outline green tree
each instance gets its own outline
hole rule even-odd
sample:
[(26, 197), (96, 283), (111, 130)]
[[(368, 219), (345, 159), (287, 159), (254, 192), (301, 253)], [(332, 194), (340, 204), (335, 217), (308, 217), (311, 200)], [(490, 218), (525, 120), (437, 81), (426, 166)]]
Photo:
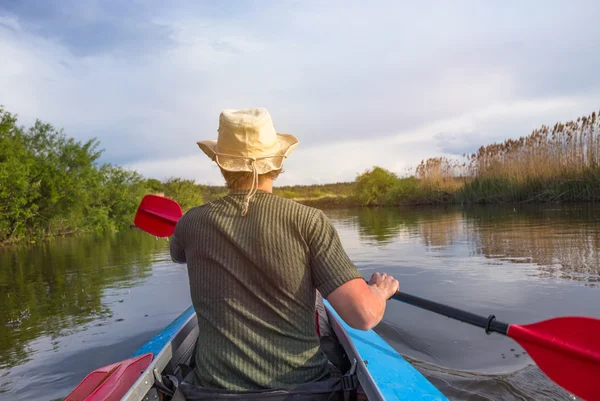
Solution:
[(390, 171), (380, 167), (376, 166), (374, 168), (363, 173), (357, 176), (355, 188), (357, 198), (362, 205), (382, 205), (387, 203), (389, 191), (398, 183), (398, 179), (397, 175)]
[(166, 197), (176, 200), (180, 205), (184, 212), (194, 207), (202, 204), (203, 202), (202, 194), (199, 186), (192, 180), (188, 180), (180, 178), (169, 178), (163, 185), (163, 190)]
[(164, 184), (160, 181), (156, 179), (151, 178), (146, 180), (146, 186), (148, 190), (154, 193), (160, 193), (164, 192)]
[(37, 121), (28, 129), (18, 126), (16, 117), (0, 107), (0, 243), (34, 240), (41, 237), (71, 234), (84, 231), (95, 231), (114, 230), (130, 225), (140, 200), (148, 190), (145, 182), (138, 173), (107, 164), (97, 164), (102, 152), (99, 148), (99, 143), (95, 138), (82, 142), (66, 136), (62, 131), (58, 131), (51, 125)]
[(34, 155), (27, 147), (23, 138), (23, 130), (16, 125), (16, 117), (6, 111), (0, 106), (0, 240), (22, 237), (26, 233), (29, 222), (37, 214), (37, 206), (32, 202), (39, 197), (39, 182), (31, 180), (32, 171), (34, 167)]
[(95, 222), (90, 222), (97, 230), (106, 229), (111, 229), (116, 230), (129, 227), (133, 220), (138, 206), (141, 199), (148, 191), (147, 185), (142, 176), (136, 172), (127, 170), (120, 167), (105, 164), (98, 170), (101, 177), (100, 185), (97, 188), (97, 203), (91, 203), (87, 213), (90, 216), (96, 216), (98, 220)]

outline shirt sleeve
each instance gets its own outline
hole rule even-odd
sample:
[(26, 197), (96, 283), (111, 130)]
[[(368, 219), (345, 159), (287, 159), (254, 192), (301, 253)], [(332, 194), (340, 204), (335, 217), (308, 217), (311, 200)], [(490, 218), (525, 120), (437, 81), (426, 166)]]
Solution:
[(173, 235), (170, 240), (170, 253), (172, 261), (176, 263), (186, 263), (186, 258), (184, 244), (184, 237), (182, 227), (183, 225), (182, 218), (176, 223), (175, 231)]
[(310, 264), (312, 271), (313, 282), (315, 286), (325, 299), (326, 297), (337, 288), (350, 280), (363, 277), (352, 262), (343, 248), (340, 239), (336, 230), (332, 223), (321, 210), (317, 210), (313, 216), (308, 232), (308, 243), (310, 250)]

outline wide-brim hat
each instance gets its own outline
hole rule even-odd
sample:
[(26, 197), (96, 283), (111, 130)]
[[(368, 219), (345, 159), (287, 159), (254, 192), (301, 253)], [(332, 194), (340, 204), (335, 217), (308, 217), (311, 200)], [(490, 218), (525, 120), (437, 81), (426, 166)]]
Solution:
[(281, 169), (285, 158), (292, 152), (299, 142), (297, 138), (290, 134), (278, 133), (275, 129), (270, 114), (266, 108), (249, 108), (241, 110), (227, 109), (222, 111), (220, 115), (217, 140), (206, 140), (197, 142), (198, 146), (210, 159), (214, 161), (224, 170), (235, 172), (254, 172), (262, 174)]

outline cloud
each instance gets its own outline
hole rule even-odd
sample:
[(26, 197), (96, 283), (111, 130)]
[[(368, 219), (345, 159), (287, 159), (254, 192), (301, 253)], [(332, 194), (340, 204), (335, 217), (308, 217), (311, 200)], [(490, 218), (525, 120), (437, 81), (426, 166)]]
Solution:
[[(461, 155), (475, 152), (480, 146), (503, 141), (510, 138), (515, 139), (527, 135), (534, 129), (539, 128), (542, 124), (551, 125), (559, 121), (565, 122), (579, 115), (578, 111), (592, 109), (594, 104), (598, 104), (599, 96), (582, 96), (578, 97), (571, 97), (518, 101), (511, 104), (496, 104), (443, 122), (439, 125), (442, 130), (433, 136), (438, 151), (446, 155)], [(480, 130), (484, 127), (485, 131)]]
[[(600, 88), (595, 76), (600, 68), (600, 26), (592, 19), (600, 7), (597, 2), (492, 5), (473, 2), (404, 5), (389, 1), (377, 8), (360, 2), (244, 2), (222, 2), (207, 7), (194, 2), (100, 2), (89, 0), (48, 3), (39, 7), (16, 1), (0, 4), (0, 103), (27, 123), (39, 118), (64, 128), (67, 134), (83, 140), (96, 135), (106, 150), (102, 160), (138, 167), (144, 174), (175, 175), (195, 174), (197, 179), (221, 180), (215, 170), (196, 170), (198, 155), (196, 140), (215, 138), (219, 113), (223, 108), (268, 107), (278, 130), (298, 135), (302, 145), (280, 182), (317, 182), (349, 179), (372, 163), (400, 171), (417, 159), (457, 152), (494, 140), (522, 136), (543, 123), (571, 119), (599, 108)], [(335, 165), (318, 171), (309, 160), (326, 160), (334, 154)]]
[(169, 39), (170, 33), (167, 27), (156, 23), (152, 21), (149, 7), (140, 9), (129, 2), (68, 1), (56, 2), (58, 3), (9, 1), (3, 5), (4, 12), (18, 16), (20, 22), (26, 30), (38, 36), (47, 38), (60, 43), (75, 56), (83, 57), (100, 54), (115, 54), (134, 51), (139, 54), (169, 45)]

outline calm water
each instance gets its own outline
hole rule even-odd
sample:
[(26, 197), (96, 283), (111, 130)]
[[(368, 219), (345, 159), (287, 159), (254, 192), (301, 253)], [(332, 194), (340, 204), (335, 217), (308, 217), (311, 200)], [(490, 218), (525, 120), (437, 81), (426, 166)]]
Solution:
[[(486, 315), (493, 313), (501, 320), (513, 323), (526, 323), (561, 315), (600, 316), (600, 207), (554, 207), (390, 210), (363, 209), (329, 211), (347, 251), (366, 278), (376, 271), (385, 271), (399, 278), (403, 291)], [(170, 263), (167, 244), (135, 229), (119, 234), (62, 239), (31, 248), (0, 249), (0, 399), (35, 400), (61, 400), (90, 370), (126, 358), (190, 304), (186, 267)], [(566, 400), (574, 398), (550, 382), (516, 343), (499, 335), (487, 335), (481, 330), (399, 302), (389, 301), (384, 321), (375, 330), (409, 360), (452, 400)]]

